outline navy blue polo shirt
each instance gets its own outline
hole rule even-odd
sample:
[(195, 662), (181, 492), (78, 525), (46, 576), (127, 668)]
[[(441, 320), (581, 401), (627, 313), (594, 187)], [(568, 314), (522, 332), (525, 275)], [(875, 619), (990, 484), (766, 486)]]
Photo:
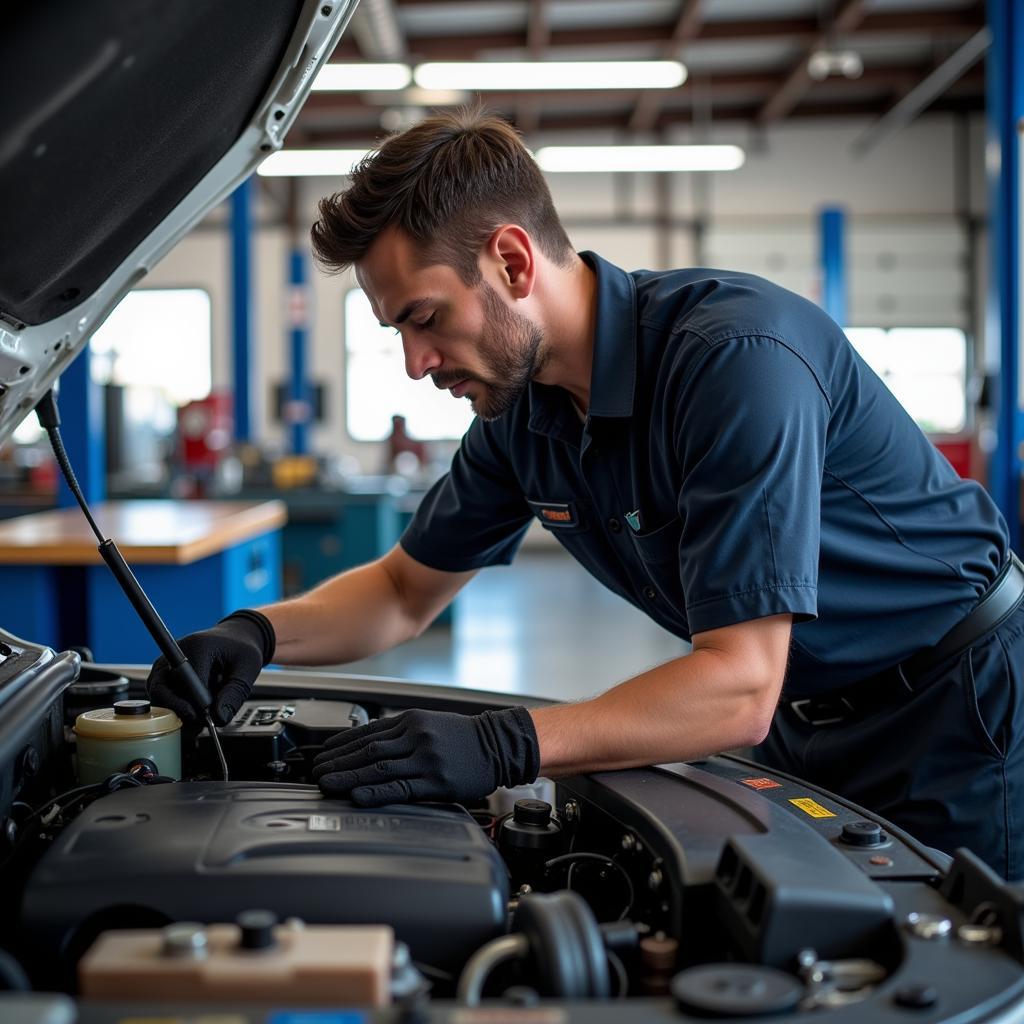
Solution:
[(777, 613), (792, 613), (794, 625), (787, 689), (798, 694), (827, 690), (872, 674), (935, 642), (972, 607), (1008, 555), (1006, 524), (983, 488), (957, 476), (826, 314), (811, 302), (753, 275), (702, 269), (627, 273), (589, 252), (582, 255), (597, 277), (597, 312), (590, 410), (582, 423), (566, 390), (533, 382), (509, 412), (494, 422), (473, 421), (447, 473), (427, 494), (400, 542), (410, 557), (439, 570), (462, 571), (511, 562), (528, 524), (536, 518), (600, 581), (681, 638)]

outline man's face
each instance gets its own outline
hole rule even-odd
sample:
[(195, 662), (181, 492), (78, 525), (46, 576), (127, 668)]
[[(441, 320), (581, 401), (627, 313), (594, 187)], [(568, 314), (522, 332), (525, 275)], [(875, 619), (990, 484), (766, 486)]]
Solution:
[(450, 390), (454, 397), (468, 397), (475, 413), (487, 421), (506, 413), (541, 367), (543, 360), (543, 334), (539, 327), (526, 317), (510, 308), (486, 279), (474, 286), (466, 286), (453, 268), (442, 264), (418, 266), (412, 242), (403, 233), (391, 228), (380, 235), (355, 268), (357, 280), (369, 298), (375, 314), (384, 326), (394, 326), (402, 336), (407, 374), (417, 380), (429, 375), (438, 388)]

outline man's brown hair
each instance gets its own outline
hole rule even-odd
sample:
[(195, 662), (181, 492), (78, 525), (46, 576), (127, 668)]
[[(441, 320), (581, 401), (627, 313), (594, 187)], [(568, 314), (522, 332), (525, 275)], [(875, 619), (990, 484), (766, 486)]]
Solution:
[(502, 119), (479, 108), (436, 114), (384, 142), (352, 170), (350, 187), (319, 201), (319, 219), (311, 229), (313, 251), (321, 266), (337, 272), (360, 260), (383, 229), (393, 225), (408, 234), (419, 248), (424, 264), (442, 263), (453, 267), (467, 286), (480, 281), (478, 257), (490, 234), (502, 223), (517, 223), (527, 230), (545, 256), (562, 266), (568, 265), (574, 251), (556, 212), (546, 182), (516, 131)]

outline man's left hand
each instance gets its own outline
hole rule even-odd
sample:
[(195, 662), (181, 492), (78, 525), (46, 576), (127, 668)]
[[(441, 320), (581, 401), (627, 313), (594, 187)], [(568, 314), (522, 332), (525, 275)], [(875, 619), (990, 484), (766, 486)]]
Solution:
[(348, 797), (357, 805), (370, 806), (413, 801), (467, 802), (485, 797), (502, 785), (510, 787), (533, 782), (539, 772), (540, 756), (536, 731), (530, 713), (522, 706), (470, 715), (414, 709), (339, 733), (328, 739), (314, 761), (313, 776), (327, 796)]

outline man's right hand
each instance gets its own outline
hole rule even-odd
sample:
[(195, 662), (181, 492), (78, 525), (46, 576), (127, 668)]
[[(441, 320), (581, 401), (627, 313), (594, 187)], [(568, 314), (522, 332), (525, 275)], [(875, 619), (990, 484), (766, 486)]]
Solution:
[[(209, 629), (187, 635), (177, 642), (201, 680), (205, 682), (214, 698), (210, 710), (216, 724), (225, 725), (231, 720), (251, 693), (256, 679), (263, 668), (273, 657), (276, 641), (274, 630), (269, 620), (261, 612), (245, 609), (234, 612)], [(206, 709), (195, 709), (185, 695), (174, 689), (171, 669), (162, 655), (155, 662), (146, 681), (150, 699), (154, 704), (171, 709), (184, 721), (192, 721)]]

